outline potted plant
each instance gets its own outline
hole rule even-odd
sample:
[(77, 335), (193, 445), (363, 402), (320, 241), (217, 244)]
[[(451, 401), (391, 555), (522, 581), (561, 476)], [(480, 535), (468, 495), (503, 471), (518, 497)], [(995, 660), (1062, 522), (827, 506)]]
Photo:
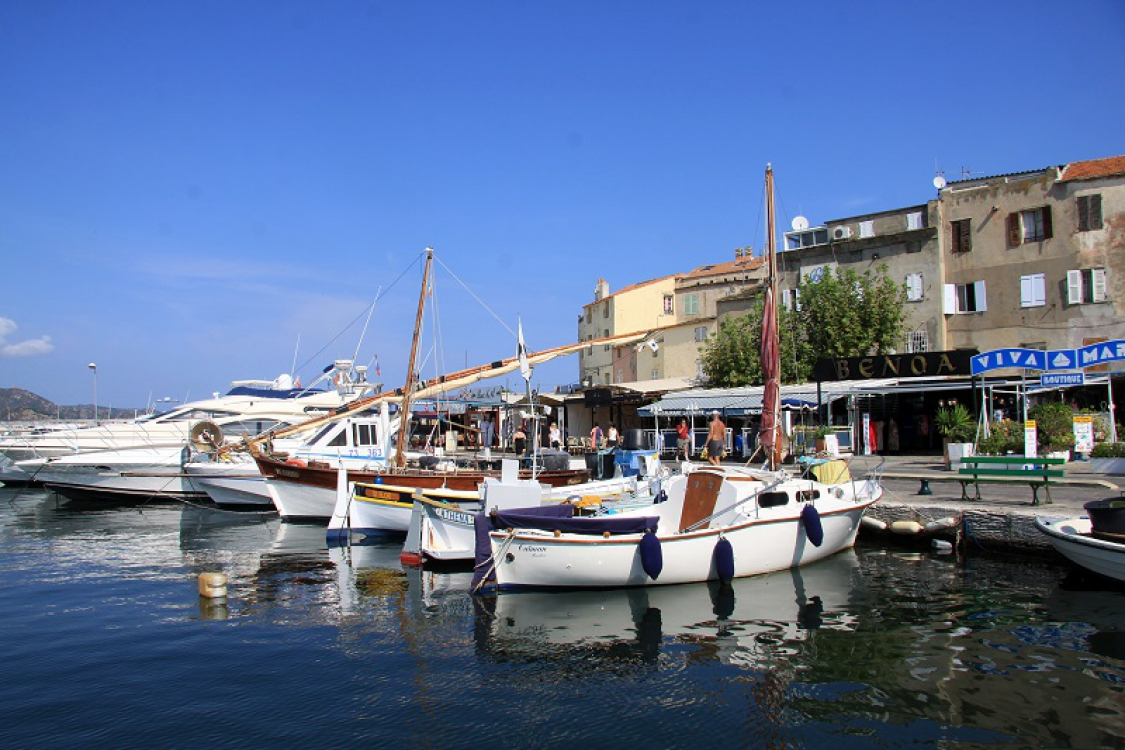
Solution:
[(1029, 412), (1029, 419), (1036, 421), (1037, 443), (1041, 455), (1052, 457), (1070, 458), (1070, 452), (1075, 443), (1073, 421), (1075, 412), (1069, 405), (1059, 402), (1049, 402), (1035, 405)]
[(815, 429), (813, 433), (815, 444), (815, 449), (818, 453), (822, 453), (828, 451), (827, 437), (834, 434), (834, 430), (828, 426), (820, 426)]
[(952, 403), (938, 409), (935, 415), (935, 427), (944, 440), (946, 465), (953, 470), (960, 469), (960, 459), (972, 455), (974, 446), (971, 441), (975, 434), (976, 424), (972, 415), (966, 407), (957, 403)]

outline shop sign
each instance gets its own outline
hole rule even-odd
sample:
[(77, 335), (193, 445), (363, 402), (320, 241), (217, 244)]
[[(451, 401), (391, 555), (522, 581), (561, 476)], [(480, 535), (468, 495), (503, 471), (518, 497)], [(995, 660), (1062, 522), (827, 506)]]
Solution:
[(853, 380), (947, 376), (969, 376), (972, 359), (977, 350), (961, 349), (934, 352), (876, 355), (864, 357), (819, 359), (813, 371), (813, 380), (822, 381)]

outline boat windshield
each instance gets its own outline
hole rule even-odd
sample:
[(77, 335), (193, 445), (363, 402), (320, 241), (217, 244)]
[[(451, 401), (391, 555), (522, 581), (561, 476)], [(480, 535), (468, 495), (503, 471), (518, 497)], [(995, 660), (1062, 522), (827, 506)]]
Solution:
[(238, 416), (238, 412), (225, 410), (209, 409), (204, 409), (193, 407), (186, 407), (181, 409), (172, 411), (157, 417), (154, 421), (164, 422), (181, 421), (195, 421), (205, 419), (213, 420)]

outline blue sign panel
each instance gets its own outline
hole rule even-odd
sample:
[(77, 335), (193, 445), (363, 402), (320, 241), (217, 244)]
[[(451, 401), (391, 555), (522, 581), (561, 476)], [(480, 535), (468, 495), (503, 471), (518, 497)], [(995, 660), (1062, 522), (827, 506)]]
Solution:
[(1083, 385), (1085, 382), (1084, 372), (1066, 372), (1064, 373), (1055, 373), (1045, 374), (1040, 377), (1040, 384), (1045, 387), (1052, 386), (1070, 386)]
[(1077, 350), (1079, 361), (1079, 366), (1084, 367), (1094, 366), (1113, 361), (1125, 361), (1125, 340), (1113, 340), (1085, 346)]
[(994, 369), (1013, 368), (1043, 370), (1048, 370), (1047, 359), (1048, 351), (1017, 348), (1008, 348), (990, 351), (973, 356), (971, 362), (971, 375), (977, 375)]
[(1047, 362), (1049, 370), (1072, 370), (1078, 367), (1078, 358), (1076, 350), (1072, 349), (1067, 349), (1063, 350), (1051, 350), (1047, 352)]

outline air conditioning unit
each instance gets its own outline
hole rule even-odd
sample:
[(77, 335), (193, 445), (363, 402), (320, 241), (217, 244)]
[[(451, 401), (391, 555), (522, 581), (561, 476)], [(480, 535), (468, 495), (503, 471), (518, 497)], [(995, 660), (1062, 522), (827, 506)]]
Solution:
[(845, 240), (851, 238), (852, 234), (851, 228), (846, 226), (839, 226), (832, 229), (832, 237), (834, 241)]

